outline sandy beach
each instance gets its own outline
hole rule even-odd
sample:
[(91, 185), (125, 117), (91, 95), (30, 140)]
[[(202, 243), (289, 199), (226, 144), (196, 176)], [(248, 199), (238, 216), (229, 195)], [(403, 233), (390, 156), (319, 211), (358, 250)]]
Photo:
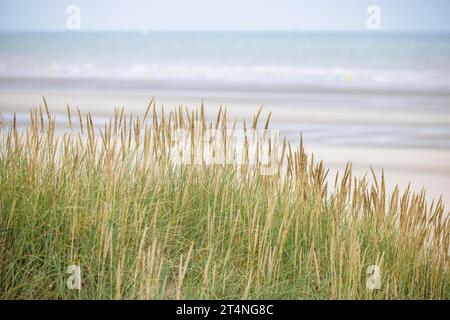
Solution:
[[(388, 191), (393, 189), (397, 183), (402, 190), (411, 184), (411, 189), (417, 191), (425, 188), (429, 202), (442, 196), (447, 208), (450, 201), (450, 150), (445, 148), (381, 146), (351, 145), (327, 143), (327, 139), (332, 139), (335, 133), (331, 133), (319, 142), (304, 135), (304, 141), (307, 153), (314, 154), (314, 159), (324, 159), (324, 164), (330, 169), (329, 180), (331, 184), (334, 179), (335, 173), (344, 169), (348, 161), (352, 162), (354, 175), (362, 177), (366, 174), (370, 175), (370, 166), (380, 176), (384, 169)], [(272, 112), (271, 122), (274, 129), (282, 129), (291, 125), (299, 124), (289, 138), (292, 143), (297, 143), (302, 128), (312, 124), (333, 128), (338, 125), (346, 125), (353, 123), (378, 126), (393, 125), (402, 127), (409, 126), (441, 126), (450, 127), (450, 113), (437, 110), (429, 112), (411, 109), (407, 114), (398, 109), (384, 110), (380, 112), (370, 108), (352, 107), (333, 107), (325, 103), (319, 108), (314, 104), (296, 100), (286, 100), (269, 97), (263, 107), (263, 117)], [(57, 91), (53, 90), (33, 91), (1, 90), (0, 95), (0, 111), (5, 119), (13, 113), (22, 114), (25, 122), (27, 118), (27, 113), (30, 108), (42, 105), (42, 94), (45, 94), (50, 110), (56, 115), (65, 113), (67, 105), (78, 108), (83, 112), (89, 112), (98, 117), (100, 125), (104, 117), (111, 115), (114, 109), (123, 107), (128, 112), (139, 115), (145, 112), (151, 95), (121, 92), (122, 93), (105, 93)], [(246, 97), (215, 96), (205, 97), (206, 116), (212, 118), (220, 106), (226, 107), (230, 119), (250, 119), (262, 104), (258, 99)], [(156, 99), (158, 106), (164, 106), (165, 110), (181, 105), (194, 108), (201, 104), (201, 97), (193, 97), (193, 95), (169, 95), (165, 92), (157, 92)], [(343, 137), (345, 142), (349, 138)]]

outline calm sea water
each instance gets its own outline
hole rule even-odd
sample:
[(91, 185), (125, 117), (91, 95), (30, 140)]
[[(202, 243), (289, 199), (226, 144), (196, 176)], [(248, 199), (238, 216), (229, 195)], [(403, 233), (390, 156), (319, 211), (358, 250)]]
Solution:
[(203, 84), (216, 83), (259, 85), (345, 88), (414, 89), (450, 93), (450, 35), (355, 34), (252, 33), (77, 33), (64, 32), (60, 33), (0, 33), (0, 78), (49, 78), (172, 81)]

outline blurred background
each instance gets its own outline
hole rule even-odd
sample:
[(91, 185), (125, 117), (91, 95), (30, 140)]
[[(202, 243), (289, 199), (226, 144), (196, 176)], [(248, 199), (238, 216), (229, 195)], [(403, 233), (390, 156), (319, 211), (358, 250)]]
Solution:
[(63, 120), (66, 104), (95, 114), (96, 124), (101, 125), (117, 106), (139, 114), (146, 109), (150, 97), (155, 96), (158, 105), (164, 105), (166, 110), (179, 105), (197, 108), (204, 97), (208, 115), (213, 116), (221, 105), (228, 108), (230, 118), (249, 119), (262, 104), (265, 115), (272, 111), (272, 128), (277, 128), (296, 144), (301, 131), (308, 150), (324, 160), (334, 170), (340, 170), (348, 160), (352, 160), (357, 174), (363, 175), (371, 164), (378, 172), (383, 168), (389, 173), (391, 189), (398, 181), (403, 188), (411, 181), (415, 190), (425, 186), (432, 198), (443, 195), (449, 204), (450, 169), (450, 2), (446, 0), (327, 0), (209, 1), (203, 0), (183, 1), (95, 0), (61, 1), (1, 0), (0, 5), (0, 113), (5, 123), (10, 122), (15, 112), (20, 124), (26, 125), (29, 108), (42, 105), (42, 96), (46, 97), (52, 110)]

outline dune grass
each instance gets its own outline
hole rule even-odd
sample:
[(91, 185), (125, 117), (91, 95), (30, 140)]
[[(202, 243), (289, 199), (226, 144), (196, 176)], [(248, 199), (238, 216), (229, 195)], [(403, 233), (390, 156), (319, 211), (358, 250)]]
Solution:
[[(365, 178), (352, 178), (351, 165), (330, 184), (323, 164), (307, 156), (302, 144), (295, 146), (286, 141), (281, 141), (274, 175), (261, 174), (262, 161), (258, 149), (254, 155), (250, 154), (247, 139), (241, 150), (232, 150), (226, 129), (230, 129), (225, 110), (220, 110), (215, 121), (205, 121), (203, 106), (194, 112), (179, 108), (169, 113), (157, 111), (153, 100), (145, 116), (138, 118), (118, 111), (102, 129), (94, 128), (91, 116), (68, 110), (69, 119), (68, 130), (55, 134), (55, 122), (47, 107), (30, 111), (30, 127), (19, 130), (15, 122), (0, 131), (0, 299), (235, 299), (450, 299), (449, 232), (449, 215), (441, 201), (427, 205), (424, 192), (416, 193), (396, 189), (390, 195), (386, 191), (384, 177), (375, 177), (374, 184)], [(224, 133), (225, 139), (213, 147), (243, 155), (241, 164), (209, 164), (201, 160), (182, 164), (170, 160), (174, 153), (182, 151), (193, 159), (200, 156), (194, 145), (208, 132), (208, 127)], [(81, 290), (71, 290), (66, 287), (68, 265), (78, 265), (81, 270)], [(381, 271), (381, 288), (374, 290), (367, 289), (367, 267), (378, 265)], [(187, 133), (190, 146), (183, 150), (175, 149), (174, 132), (179, 129)], [(268, 120), (258, 127), (258, 113), (244, 131), (268, 127)], [(267, 152), (274, 153), (272, 146)]]

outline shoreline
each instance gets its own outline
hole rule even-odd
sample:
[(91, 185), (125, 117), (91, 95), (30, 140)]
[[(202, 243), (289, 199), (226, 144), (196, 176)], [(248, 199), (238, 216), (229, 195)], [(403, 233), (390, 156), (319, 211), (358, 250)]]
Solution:
[(125, 111), (140, 114), (145, 112), (152, 97), (156, 97), (157, 107), (163, 106), (167, 109), (177, 106), (200, 107), (203, 97), (208, 106), (205, 110), (205, 116), (214, 119), (217, 111), (221, 106), (227, 108), (229, 118), (244, 119), (251, 118), (262, 105), (264, 113), (272, 112), (271, 122), (301, 122), (377, 124), (393, 124), (401, 126), (409, 125), (444, 126), (450, 126), (450, 108), (445, 101), (436, 106), (419, 104), (421, 108), (417, 109), (412, 106), (410, 110), (405, 110), (407, 106), (393, 106), (389, 108), (390, 102), (385, 102), (386, 106), (382, 105), (371, 106), (360, 101), (326, 101), (319, 96), (313, 101), (300, 97), (284, 101), (274, 97), (266, 100), (265, 97), (234, 97), (210, 95), (206, 96), (179, 93), (175, 96), (171, 91), (163, 94), (149, 90), (148, 93), (134, 93), (121, 91), (113, 93), (78, 92), (70, 89), (60, 90), (54, 88), (50, 90), (8, 90), (0, 87), (0, 112), (28, 112), (31, 107), (38, 107), (43, 104), (42, 96), (46, 97), (50, 110), (54, 113), (66, 113), (67, 105), (74, 108), (79, 107), (82, 112), (89, 112), (94, 115), (107, 115), (112, 113), (114, 109), (124, 107)]
[(272, 81), (252, 79), (245, 80), (219, 79), (213, 79), (165, 78), (132, 78), (72, 77), (56, 77), (52, 76), (42, 77), (29, 76), (23, 77), (0, 75), (0, 90), (48, 90), (54, 89), (63, 90), (67, 88), (81, 92), (91, 92), (114, 93), (118, 90), (123, 92), (140, 93), (144, 91), (181, 92), (194, 92), (197, 96), (200, 91), (207, 94), (221, 93), (231, 95), (241, 93), (245, 95), (254, 94), (258, 96), (270, 94), (279, 97), (295, 95), (299, 93), (310, 94), (318, 94), (328, 96), (336, 95), (369, 96), (394, 96), (433, 97), (440, 96), (450, 100), (450, 86), (432, 86), (421, 84), (413, 84), (409, 86), (390, 84), (382, 82), (369, 82), (371, 83), (347, 81), (332, 83), (296, 81)]

